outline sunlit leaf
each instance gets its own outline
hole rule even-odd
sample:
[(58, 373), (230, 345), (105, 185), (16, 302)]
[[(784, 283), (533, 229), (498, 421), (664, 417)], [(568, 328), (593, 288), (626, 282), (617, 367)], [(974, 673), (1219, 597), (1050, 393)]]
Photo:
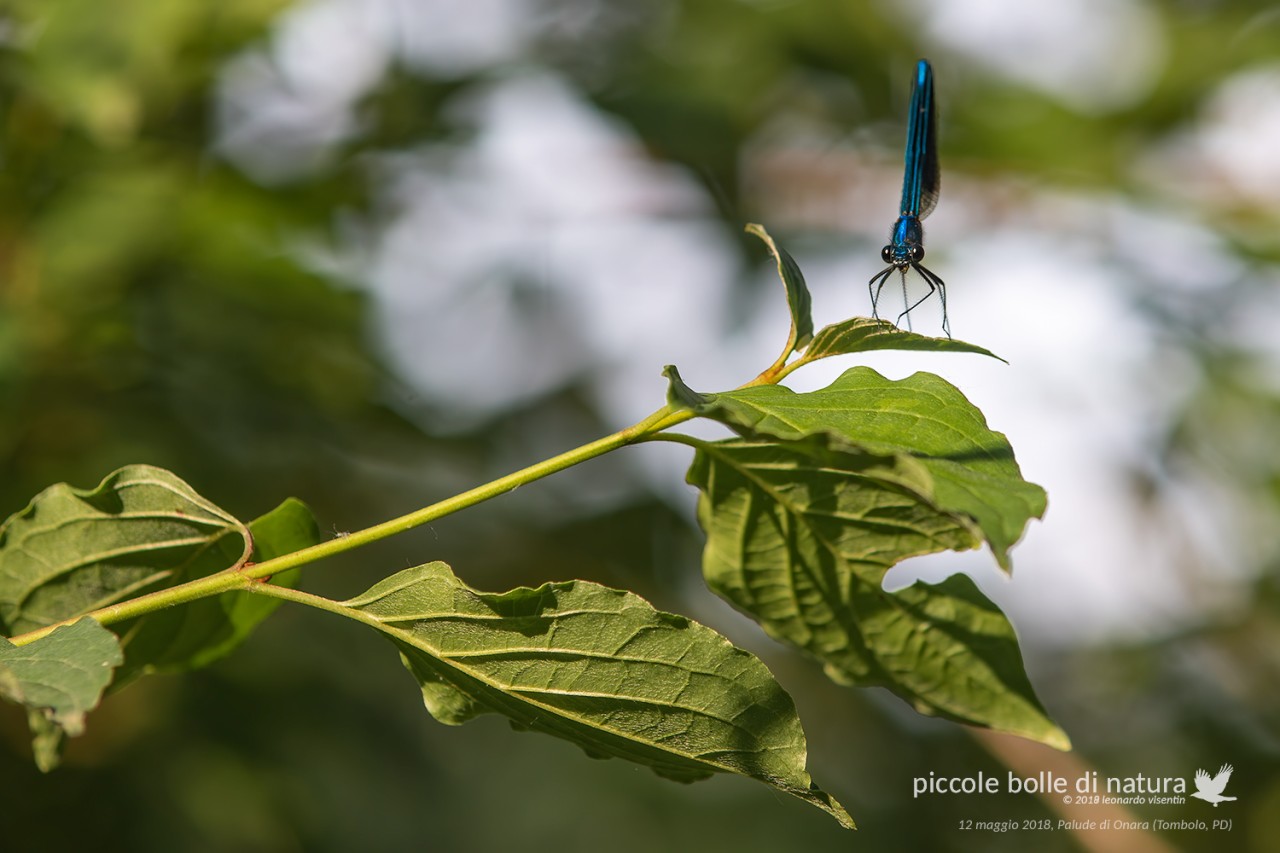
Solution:
[(1023, 479), (1006, 437), (989, 429), (983, 416), (953, 385), (932, 374), (918, 373), (902, 380), (890, 380), (866, 367), (851, 368), (825, 389), (799, 394), (780, 386), (760, 386), (719, 394), (672, 393), (700, 416), (718, 419), (745, 435), (795, 441), (819, 435), (836, 436), (866, 452), (899, 458), (899, 466), (918, 463), (932, 479), (919, 493), (942, 512), (966, 515), (977, 523), (1002, 568), (1010, 566), (1008, 550), (1018, 540), (1030, 519), (1042, 516), (1046, 505), (1043, 489)]
[(1000, 357), (979, 346), (948, 338), (930, 337), (900, 329), (892, 323), (884, 320), (857, 317), (822, 328), (814, 337), (804, 353), (804, 360), (811, 361), (832, 356), (877, 350), (902, 350), (975, 353), (988, 356), (1003, 361)]
[(113, 670), (123, 659), (117, 636), (91, 619), (85, 618), (71, 625), (59, 627), (47, 635), (24, 646), (17, 646), (0, 637), (0, 697), (28, 707), (35, 739), (34, 749), (38, 765), (45, 771), (52, 769), (58, 761), (58, 747), (64, 735), (76, 736), (83, 732), (85, 715), (97, 706), (103, 691), (112, 679)]
[(850, 828), (853, 823), (840, 805), (813, 785), (806, 769), (806, 742), (792, 701), (759, 660), (705, 627), (680, 616), (660, 612), (636, 595), (577, 580), (499, 594), (480, 593), (463, 584), (445, 564), (438, 562), (399, 572), (339, 607), (386, 634), (401, 651), (404, 662), (420, 684), (427, 710), (442, 723), (459, 724), (483, 713), (500, 713), (520, 728), (545, 732), (572, 741), (594, 757), (622, 757), (675, 780), (694, 781), (722, 771), (755, 778), (819, 807)]

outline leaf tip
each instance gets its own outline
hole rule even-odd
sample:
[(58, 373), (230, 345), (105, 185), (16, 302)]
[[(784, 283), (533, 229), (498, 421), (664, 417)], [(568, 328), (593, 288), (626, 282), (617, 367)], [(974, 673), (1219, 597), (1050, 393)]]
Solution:
[(807, 790), (799, 790), (791, 789), (789, 792), (812, 805), (824, 811), (831, 816), (844, 828), (850, 830), (857, 830), (856, 824), (845, 808), (829, 794), (824, 791), (812, 782)]
[(704, 409), (710, 402), (710, 397), (694, 391), (684, 383), (675, 365), (666, 365), (663, 370), (663, 374), (669, 381), (667, 397), (669, 404), (677, 408), (698, 412)]
[(778, 245), (761, 224), (749, 223), (744, 230), (761, 240), (776, 263), (778, 275), (784, 286), (791, 315), (791, 330), (783, 359), (798, 350), (804, 349), (813, 339), (814, 331), (811, 313), (811, 298), (803, 274), (794, 259)]
[(1046, 745), (1063, 752), (1067, 752), (1072, 751), (1073, 746), (1069, 737), (1060, 727), (1054, 725), (1049, 728), (1038, 740)]

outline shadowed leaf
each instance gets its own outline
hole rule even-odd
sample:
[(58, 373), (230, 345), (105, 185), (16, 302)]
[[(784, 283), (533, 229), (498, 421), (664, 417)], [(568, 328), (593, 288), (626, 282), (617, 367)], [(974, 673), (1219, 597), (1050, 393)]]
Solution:
[[(121, 626), (121, 634), (126, 637), (126, 662), (118, 677), (119, 684), (142, 674), (155, 672), (174, 673), (205, 666), (230, 653), (244, 641), (258, 624), (275, 610), (279, 603), (276, 599), (236, 592), (229, 592), (156, 612)], [(273, 511), (248, 524), (254, 546), (253, 561), (260, 562), (300, 550), (320, 542), (318, 527), (309, 509), (299, 501), (289, 498)], [(229, 549), (213, 548), (187, 566), (173, 583), (181, 583), (224, 570), (235, 563), (236, 555)], [(270, 583), (293, 587), (301, 573), (295, 569), (273, 576)]]
[(500, 594), (480, 593), (463, 584), (445, 564), (437, 562), (400, 572), (340, 606), (387, 634), (420, 684), (427, 710), (442, 723), (459, 724), (483, 713), (501, 713), (519, 728), (545, 732), (575, 742), (593, 757), (622, 757), (675, 780), (694, 781), (722, 771), (760, 780), (829, 812), (845, 827), (853, 823), (840, 805), (813, 785), (806, 769), (806, 742), (792, 701), (759, 660), (701, 624), (659, 611), (633, 594), (578, 580)]
[[(250, 555), (259, 561), (298, 550), (320, 541), (315, 522), (305, 505), (291, 499), (247, 527), (204, 498), (171, 472), (136, 464), (110, 474), (96, 489), (80, 490), (61, 483), (44, 491), (0, 528), (0, 615), (10, 636), (65, 620), (128, 598), (242, 566)], [(127, 658), (116, 677), (116, 689), (144, 672), (184, 670), (203, 666), (233, 650), (278, 604), (273, 600), (232, 592), (156, 612), (119, 626)], [(294, 571), (272, 580), (288, 586), (297, 576)]]
[(791, 329), (785, 355), (805, 347), (813, 337), (813, 323), (811, 313), (811, 297), (800, 269), (792, 257), (775, 243), (763, 226), (754, 223), (746, 226), (746, 231), (762, 240), (775, 260), (785, 289), (791, 318)]
[(708, 538), (702, 562), (710, 588), (760, 623), (770, 635), (818, 657), (833, 680), (852, 685), (886, 687), (923, 712), (1015, 733), (1065, 749), (1069, 741), (1040, 705), (1025, 674), (1015, 632), (1005, 617), (964, 576), (887, 593), (881, 584), (889, 568), (907, 558), (941, 551), (977, 548), (985, 539), (1003, 567), (1029, 519), (1044, 513), (1044, 491), (1022, 479), (1008, 443), (954, 387), (937, 377), (921, 373), (895, 383), (866, 368), (852, 368), (825, 389), (800, 395), (780, 386), (758, 386), (720, 394), (699, 394), (685, 387), (672, 367), (670, 401), (736, 429), (745, 438), (699, 445), (687, 479), (700, 490), (699, 518)]
[(88, 617), (70, 625), (59, 627), (47, 635), (24, 646), (17, 646), (0, 637), (0, 696), (27, 707), (34, 736), (34, 750), (38, 766), (46, 772), (57, 766), (59, 747), (64, 735), (76, 736), (83, 732), (85, 715), (97, 705), (103, 692), (112, 679), (113, 669), (121, 663), (122, 655), (116, 635)]
[(934, 586), (919, 584), (890, 594), (881, 585), (889, 567), (910, 556), (979, 546), (979, 529), (964, 515), (941, 512), (923, 495), (930, 475), (908, 457), (877, 456), (827, 435), (794, 442), (735, 440), (707, 444), (697, 451), (688, 480), (700, 489), (699, 519), (708, 537), (702, 565), (709, 587), (759, 623), (772, 636), (818, 657), (833, 681), (858, 686), (885, 686), (923, 712), (1023, 735), (1065, 749), (1066, 737), (1043, 711), (1024, 672), (1015, 633), (1006, 618), (961, 575)]
[(9, 636), (53, 624), (166, 585), (214, 548), (223, 554), (221, 570), (247, 559), (251, 549), (250, 533), (238, 520), (197, 494), (188, 484), (166, 470), (144, 465), (131, 465), (110, 474), (94, 489), (76, 489), (66, 484), (52, 485), (0, 527), (0, 621)]

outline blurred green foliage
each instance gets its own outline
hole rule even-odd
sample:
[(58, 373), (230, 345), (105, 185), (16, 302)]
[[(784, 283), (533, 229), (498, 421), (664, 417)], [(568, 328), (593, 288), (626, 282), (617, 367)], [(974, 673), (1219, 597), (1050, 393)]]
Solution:
[[(254, 185), (209, 155), (210, 92), (221, 61), (260, 34), (282, 4), (245, 2), (222, 4), (136, 2), (124, 8), (87, 3), (31, 4), (10, 20), (14, 38), (3, 57), (3, 167), (0, 171), (0, 272), (3, 282), (2, 379), (6, 404), (0, 435), (5, 461), (4, 498), (11, 507), (53, 480), (89, 481), (112, 465), (142, 458), (182, 467), (195, 479), (209, 478), (246, 499), (245, 483), (256, 481), (262, 500), (299, 474), (298, 458), (333, 451), (367, 431), (395, 427), (389, 414), (369, 402), (386, 376), (365, 345), (362, 298), (302, 270), (287, 250), (294, 235), (324, 228), (336, 206), (361, 203), (361, 189), (341, 172), (284, 197)], [(267, 487), (272, 468), (293, 469), (285, 483)]]
[[(12, 0), (0, 7), (0, 500), (7, 515), (53, 481), (86, 486), (132, 461), (167, 466), (241, 519), (261, 514), (289, 494), (309, 502), (329, 534), (381, 520), (532, 461), (525, 452), (570, 447), (606, 432), (604, 417), (577, 381), (459, 431), (441, 416), (449, 401), (423, 400), (387, 369), (367, 294), (311, 263), (308, 251), (337, 245), (344, 216), (378, 228), (389, 216), (368, 156), (446, 139), (465, 146), (469, 132), (447, 112), (453, 97), (501, 76), (551, 68), (637, 134), (651, 158), (684, 166), (704, 184), (734, 234), (743, 220), (775, 221), (744, 166), (755, 139), (778, 115), (899, 146), (903, 69), (926, 49), (919, 26), (893, 4), (684, 0), (647, 4), (549, 0), (528, 11), (545, 25), (517, 59), (451, 72), (397, 60), (356, 104), (354, 130), (291, 180), (257, 182), (219, 154), (217, 85), (231, 60), (268, 43), (288, 4), (276, 1)], [(761, 654), (795, 697), (811, 743), (813, 775), (847, 805), (861, 828), (853, 842), (831, 821), (737, 779), (681, 787), (483, 719), (455, 731), (431, 723), (401, 666), (355, 627), (284, 608), (234, 657), (185, 679), (150, 679), (107, 700), (56, 774), (43, 778), (31, 767), (24, 719), (0, 707), (0, 807), (4, 849), (170, 851), (488, 849), (518, 845), (530, 850), (757, 849), (1023, 850), (1026, 837), (956, 834), (956, 821), (1052, 816), (1032, 797), (910, 800), (911, 776), (1005, 771), (957, 727), (918, 718), (876, 694), (835, 689), (813, 666), (761, 645)], [(1144, 179), (1140, 156), (1190, 128), (1227, 75), (1278, 55), (1280, 27), (1269, 3), (1148, 3), (1168, 55), (1151, 96), (1121, 110), (1090, 117), (954, 58), (944, 113), (943, 154), (950, 174), (1042, 184), (1163, 204), (1210, 228), (1234, 250), (1247, 270), (1196, 301), (1149, 310), (1160, 347), (1198, 367), (1182, 408), (1162, 429), (1157, 468), (1131, 471), (1135, 498), (1158, 516), (1167, 479), (1187, 476), (1229, 496), (1248, 530), (1254, 593), (1229, 619), (1151, 644), (1038, 654), (1028, 670), (1085, 759), (1106, 771), (1184, 774), (1231, 756), (1240, 800), (1231, 848), (1264, 851), (1280, 847), (1280, 677), (1273, 652), (1278, 631), (1280, 400), (1266, 355), (1248, 350), (1219, 318), (1275, 279), (1277, 209), (1230, 196), (1189, 201)], [(607, 458), (553, 485), (378, 546), (303, 581), (349, 594), (390, 571), (435, 557), (483, 575), (486, 589), (578, 576), (636, 590), (660, 607), (706, 618), (681, 599), (695, 587), (700, 538), (683, 516), (644, 490), (590, 508), (564, 496), (634, 475)], [(1221, 849), (1221, 838), (1183, 834), (1167, 841), (1187, 850)], [(1069, 834), (1037, 837), (1041, 849), (1078, 850)], [(1135, 303), (1161, 287), (1132, 270)], [(1191, 805), (1156, 816), (1204, 816)]]

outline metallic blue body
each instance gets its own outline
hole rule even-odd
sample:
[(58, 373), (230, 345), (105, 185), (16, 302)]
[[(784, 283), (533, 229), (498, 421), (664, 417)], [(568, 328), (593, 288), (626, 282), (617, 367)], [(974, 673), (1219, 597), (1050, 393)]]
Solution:
[(901, 275), (905, 305), (907, 299), (905, 273), (908, 268), (915, 269), (929, 286), (929, 292), (905, 309), (896, 320), (909, 319), (910, 312), (934, 292), (938, 292), (942, 303), (943, 329), (950, 338), (944, 282), (920, 263), (924, 256), (922, 220), (935, 208), (940, 190), (940, 174), (936, 138), (936, 115), (932, 69), (927, 60), (920, 60), (917, 65), (916, 74), (912, 89), (904, 167), (904, 181), (899, 216), (890, 233), (890, 242), (882, 249), (882, 258), (889, 265), (869, 281), (874, 316), (878, 318), (877, 305), (881, 289), (895, 269)]

